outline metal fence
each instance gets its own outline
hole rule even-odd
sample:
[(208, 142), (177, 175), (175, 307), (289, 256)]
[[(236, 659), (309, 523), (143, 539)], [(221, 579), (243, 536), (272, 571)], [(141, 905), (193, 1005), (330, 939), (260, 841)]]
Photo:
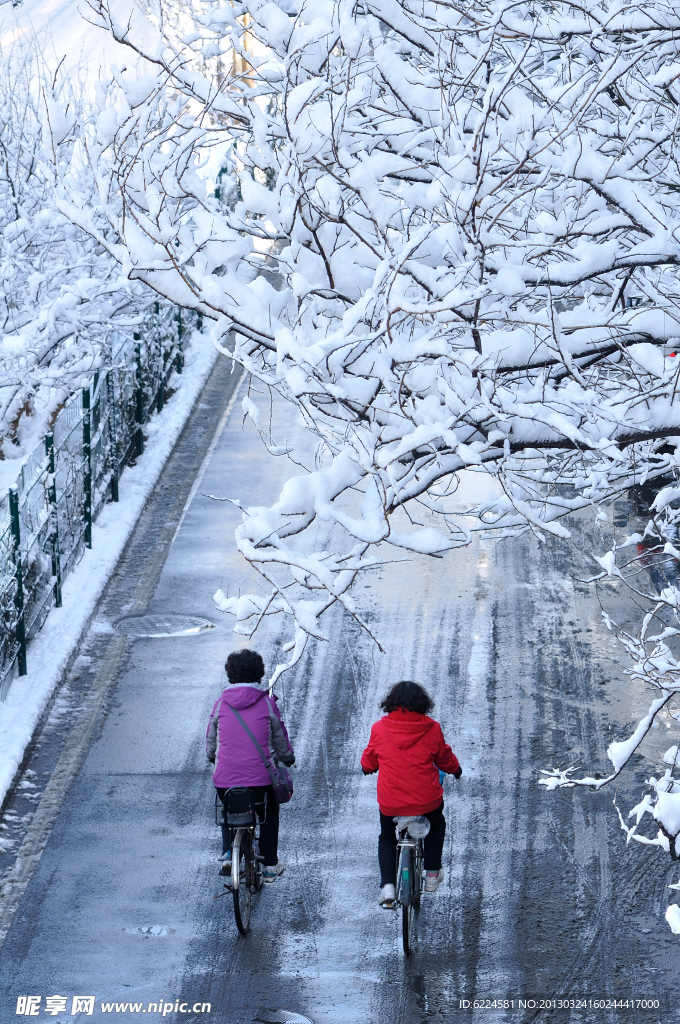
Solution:
[(181, 374), (183, 361), (182, 338), (190, 313), (154, 302), (143, 324), (132, 336), (112, 335), (106, 368), (95, 374), (89, 386), (73, 393), (57, 414), (50, 432), (26, 460), (14, 485), (0, 502), (0, 699), (4, 699), (14, 676), (27, 674), (27, 644), (41, 627), (52, 605), (60, 606), (62, 582), (92, 542), (92, 524), (106, 501), (119, 501), (119, 479), (124, 468), (144, 451), (144, 425), (155, 410), (160, 412), (168, 394), (168, 383), (174, 369)]

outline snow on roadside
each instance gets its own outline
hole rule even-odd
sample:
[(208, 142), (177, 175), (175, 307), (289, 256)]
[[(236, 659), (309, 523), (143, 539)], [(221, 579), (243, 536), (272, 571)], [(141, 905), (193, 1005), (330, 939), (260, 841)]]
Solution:
[(63, 584), (63, 607), (51, 610), (41, 631), (27, 648), (28, 675), (14, 679), (4, 702), (0, 702), (0, 806), (9, 789), (42, 713), (71, 659), (107, 582), (112, 574), (152, 490), (191, 412), (219, 355), (209, 337), (195, 332), (185, 351), (184, 370), (176, 392), (160, 414), (153, 416), (145, 429), (149, 436), (144, 453), (133, 468), (128, 466), (120, 479), (120, 503), (105, 505), (93, 527), (92, 546)]

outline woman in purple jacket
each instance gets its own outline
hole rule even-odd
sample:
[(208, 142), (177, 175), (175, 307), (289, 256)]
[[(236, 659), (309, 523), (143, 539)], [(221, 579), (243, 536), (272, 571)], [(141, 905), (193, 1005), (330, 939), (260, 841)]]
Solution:
[[(271, 883), (285, 870), (278, 858), (279, 807), (268, 770), (252, 740), (234, 713), (234, 708), (257, 740), (266, 756), (271, 757), (273, 753), (287, 767), (294, 763), (295, 755), (274, 696), (269, 696), (268, 685), (263, 683), (264, 663), (259, 653), (247, 649), (229, 654), (225, 667), (230, 684), (215, 703), (207, 729), (206, 752), (209, 760), (214, 763), (213, 781), (221, 800), (229, 788), (243, 786), (252, 789), (257, 805), (266, 801), (266, 814), (260, 814), (260, 852), (263, 858), (263, 880)], [(231, 839), (227, 826), (222, 828), (223, 846), (221, 874), (231, 875)]]

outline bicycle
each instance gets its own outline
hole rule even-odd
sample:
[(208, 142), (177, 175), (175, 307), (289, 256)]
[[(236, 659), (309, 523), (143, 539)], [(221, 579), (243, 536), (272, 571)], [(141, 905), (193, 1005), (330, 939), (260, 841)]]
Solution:
[(421, 820), (412, 818), (406, 821), (402, 820), (396, 825), (397, 837), (397, 891), (396, 904), (402, 908), (402, 937), (404, 953), (407, 957), (411, 953), (414, 919), (420, 908), (424, 871), (424, 856), (423, 839), (429, 830), (429, 823), (425, 819), (426, 829)]
[(216, 793), (216, 824), (229, 826), (232, 842), (231, 883), (225, 883), (225, 889), (233, 895), (235, 921), (239, 932), (245, 936), (249, 930), (251, 913), (252, 896), (262, 888), (262, 858), (259, 853), (257, 829), (258, 823), (257, 808), (263, 807), (263, 821), (266, 814), (266, 799), (261, 804), (254, 801), (252, 791), (246, 787), (234, 787), (226, 791), (223, 804)]

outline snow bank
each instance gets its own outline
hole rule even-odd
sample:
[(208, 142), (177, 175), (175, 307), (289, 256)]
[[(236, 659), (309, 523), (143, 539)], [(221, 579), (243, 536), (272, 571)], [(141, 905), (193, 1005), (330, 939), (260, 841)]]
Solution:
[(0, 703), (0, 748), (3, 753), (0, 769), (0, 806), (11, 785), (43, 710), (69, 664), (107, 583), (167, 460), (217, 359), (217, 351), (208, 337), (195, 332), (185, 352), (185, 362), (180, 387), (161, 413), (153, 417), (147, 425), (148, 439), (144, 453), (134, 467), (127, 467), (121, 479), (119, 504), (106, 504), (93, 527), (92, 546), (63, 584), (63, 607), (51, 610), (41, 631), (28, 647), (28, 675), (13, 680), (5, 701)]

